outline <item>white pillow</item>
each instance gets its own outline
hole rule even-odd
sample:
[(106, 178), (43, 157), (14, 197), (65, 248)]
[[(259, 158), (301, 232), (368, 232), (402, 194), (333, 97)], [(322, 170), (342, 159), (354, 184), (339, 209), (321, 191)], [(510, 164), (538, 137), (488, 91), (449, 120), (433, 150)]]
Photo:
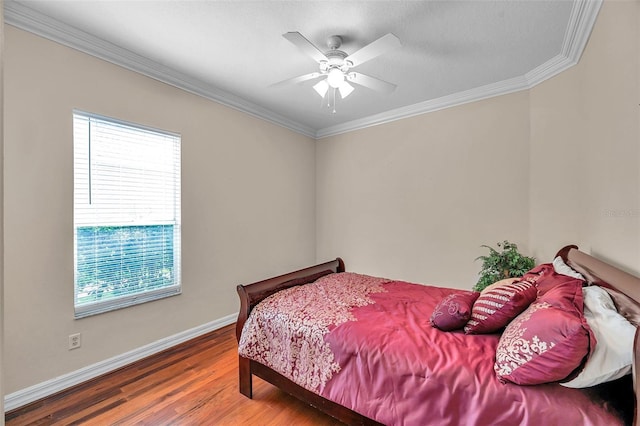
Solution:
[(633, 345), (636, 328), (618, 313), (610, 296), (605, 290), (598, 286), (583, 287), (584, 303), (584, 313), (587, 323), (594, 333), (597, 341), (595, 349), (586, 363), (581, 373), (574, 379), (561, 385), (573, 388), (583, 388), (614, 380), (630, 373), (632, 367)]
[(579, 273), (566, 264), (560, 256), (557, 256), (553, 261), (553, 266), (556, 273), (564, 275), (586, 281), (586, 279)]

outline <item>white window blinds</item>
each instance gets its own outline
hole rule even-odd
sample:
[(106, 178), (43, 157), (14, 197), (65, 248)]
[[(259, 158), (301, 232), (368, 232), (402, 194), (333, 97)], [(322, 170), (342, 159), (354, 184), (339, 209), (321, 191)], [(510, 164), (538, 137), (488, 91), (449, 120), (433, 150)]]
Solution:
[(181, 293), (180, 157), (180, 136), (78, 111), (74, 111), (74, 212), (75, 314), (76, 318), (120, 308)]

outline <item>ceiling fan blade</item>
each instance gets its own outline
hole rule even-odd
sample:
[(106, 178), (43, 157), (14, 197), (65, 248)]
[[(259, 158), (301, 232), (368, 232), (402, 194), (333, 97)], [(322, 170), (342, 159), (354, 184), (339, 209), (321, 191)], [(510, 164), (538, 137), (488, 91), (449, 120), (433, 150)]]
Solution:
[(351, 72), (346, 76), (348, 81), (374, 90), (389, 94), (394, 91), (397, 86), (396, 85), (373, 77), (360, 73), (355, 72)]
[(291, 78), (269, 85), (269, 87), (279, 87), (287, 85), (296, 84), (313, 79), (320, 77), (322, 74), (318, 72), (311, 73)]
[(304, 53), (312, 58), (319, 63), (322, 61), (327, 61), (327, 57), (314, 45), (308, 40), (298, 32), (288, 32), (282, 35), (286, 39), (296, 46), (300, 50)]
[(345, 58), (345, 60), (351, 62), (353, 67), (357, 66), (386, 52), (401, 47), (401, 42), (394, 34), (388, 33)]

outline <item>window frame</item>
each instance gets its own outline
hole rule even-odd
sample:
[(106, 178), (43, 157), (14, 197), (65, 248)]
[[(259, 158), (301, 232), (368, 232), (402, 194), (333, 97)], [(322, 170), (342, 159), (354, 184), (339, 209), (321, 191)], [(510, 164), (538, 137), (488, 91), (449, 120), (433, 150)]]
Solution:
[[(178, 295), (182, 293), (182, 248), (181, 205), (182, 189), (181, 184), (182, 138), (180, 134), (138, 124), (77, 109), (73, 109), (72, 119), (73, 153), (73, 240), (74, 276), (73, 280), (74, 316), (77, 319), (116, 310)], [(125, 127), (128, 131), (150, 133), (171, 139), (173, 144), (172, 148), (173, 162), (173, 192), (174, 202), (173, 219), (169, 221), (156, 219), (151, 223), (139, 222), (132, 224), (114, 225), (118, 227), (142, 227), (149, 226), (172, 225), (173, 232), (172, 247), (173, 260), (172, 267), (173, 283), (161, 287), (118, 296), (104, 300), (78, 304), (78, 229), (87, 226), (115, 226), (111, 223), (97, 221), (90, 225), (84, 223), (78, 224), (76, 215), (78, 206), (76, 196), (77, 186), (76, 175), (78, 171), (77, 147), (76, 134), (76, 121), (79, 117), (88, 121), (95, 120), (121, 127)], [(91, 164), (91, 160), (87, 159), (86, 164)]]

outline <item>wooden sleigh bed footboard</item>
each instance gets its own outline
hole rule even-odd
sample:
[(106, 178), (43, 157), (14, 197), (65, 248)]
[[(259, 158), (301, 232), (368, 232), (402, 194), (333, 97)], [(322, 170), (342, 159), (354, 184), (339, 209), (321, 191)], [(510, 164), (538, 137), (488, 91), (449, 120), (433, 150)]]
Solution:
[[(308, 390), (263, 364), (240, 356), (239, 361), (239, 382), (240, 392), (247, 397), (252, 398), (252, 377), (257, 376), (293, 396), (329, 415), (349, 425), (377, 425), (381, 424), (348, 408), (338, 404)], [(640, 319), (640, 279), (578, 250), (577, 245), (563, 247), (556, 255), (562, 257), (565, 263), (583, 275), (590, 285), (597, 285), (615, 290), (626, 296), (628, 302), (624, 309), (630, 311)], [(252, 310), (260, 301), (281, 290), (313, 282), (326, 275), (345, 271), (344, 261), (337, 259), (276, 277), (250, 284), (236, 286), (240, 298), (241, 306), (236, 327), (236, 335), (239, 342), (245, 324)], [(633, 373), (633, 385), (634, 395), (630, 396), (630, 388), (623, 397), (630, 401), (636, 401), (633, 405), (633, 426), (640, 426), (638, 419), (640, 412), (640, 400), (637, 398), (640, 380), (640, 333), (636, 330), (634, 346)], [(631, 412), (626, 417), (625, 424), (630, 421)]]
[[(239, 356), (239, 383), (240, 393), (252, 399), (252, 377), (256, 376), (272, 384), (287, 393), (331, 416), (349, 425), (381, 425), (379, 423), (305, 389), (272, 369), (252, 360)], [(251, 311), (260, 301), (277, 292), (284, 289), (313, 282), (325, 275), (345, 271), (345, 266), (342, 258), (336, 258), (335, 260), (323, 263), (283, 275), (246, 285), (238, 285), (237, 289), (241, 304), (238, 319), (236, 325), (236, 337), (239, 342), (243, 327)]]

